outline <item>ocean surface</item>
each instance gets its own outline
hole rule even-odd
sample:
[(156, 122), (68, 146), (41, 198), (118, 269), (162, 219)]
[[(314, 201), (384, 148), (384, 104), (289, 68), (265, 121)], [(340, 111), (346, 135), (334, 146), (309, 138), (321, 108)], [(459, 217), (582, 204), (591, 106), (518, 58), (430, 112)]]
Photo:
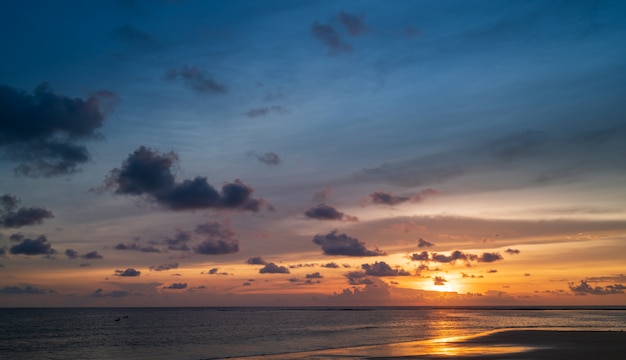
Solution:
[(572, 330), (576, 329), (626, 331), (626, 308), (581, 308), (575, 309), (539, 308), (440, 308), (422, 307), (384, 308), (90, 308), (42, 309), (38, 308), (0, 309), (0, 359), (212, 359), (295, 353), (324, 349), (338, 349), (366, 345), (378, 345), (455, 336), (471, 335), (498, 329), (538, 328)]

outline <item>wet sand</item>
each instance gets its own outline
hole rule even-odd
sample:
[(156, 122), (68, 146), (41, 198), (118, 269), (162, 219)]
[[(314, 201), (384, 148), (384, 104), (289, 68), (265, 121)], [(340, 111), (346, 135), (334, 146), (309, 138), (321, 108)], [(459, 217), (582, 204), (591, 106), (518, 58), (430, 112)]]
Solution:
[(290, 359), (315, 360), (338, 359), (478, 359), (528, 360), (533, 359), (537, 360), (550, 359), (555, 360), (566, 359), (570, 360), (589, 359), (621, 360), (626, 359), (626, 332), (616, 331), (566, 331), (544, 330), (504, 330), (471, 337), (462, 337), (428, 340), (382, 345), (323, 350), (308, 352), (266, 356), (245, 357), (246, 360), (256, 359), (275, 360)]

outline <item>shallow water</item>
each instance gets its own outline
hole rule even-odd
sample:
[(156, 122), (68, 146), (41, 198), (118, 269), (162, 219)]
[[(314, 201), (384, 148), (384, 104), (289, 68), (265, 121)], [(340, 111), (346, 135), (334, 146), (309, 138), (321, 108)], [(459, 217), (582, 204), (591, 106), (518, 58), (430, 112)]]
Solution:
[(353, 309), (317, 308), (98, 308), (82, 309), (0, 309), (0, 359), (205, 359), (302, 352), (323, 349), (331, 349), (470, 335), (496, 329), (513, 328), (543, 328), (609, 330), (618, 331), (626, 329), (626, 310), (572, 309), (522, 309), (492, 308), (488, 309), (428, 308), (359, 308)]

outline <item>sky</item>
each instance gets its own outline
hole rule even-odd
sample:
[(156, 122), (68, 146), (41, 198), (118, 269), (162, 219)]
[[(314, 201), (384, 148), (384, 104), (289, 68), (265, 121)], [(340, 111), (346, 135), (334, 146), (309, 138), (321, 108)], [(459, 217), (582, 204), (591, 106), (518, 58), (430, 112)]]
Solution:
[(626, 1), (189, 1), (42, 1), (28, 0), (0, 3), (0, 299), (0, 306), (457, 306), (626, 305), (626, 21)]

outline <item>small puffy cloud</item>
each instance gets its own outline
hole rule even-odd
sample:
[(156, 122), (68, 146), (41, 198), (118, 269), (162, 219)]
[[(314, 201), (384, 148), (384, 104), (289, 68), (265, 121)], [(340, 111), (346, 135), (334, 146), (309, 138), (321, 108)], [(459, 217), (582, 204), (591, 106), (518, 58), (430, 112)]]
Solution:
[(316, 21), (311, 26), (311, 31), (314, 37), (323, 43), (328, 49), (329, 54), (332, 55), (344, 52), (348, 52), (352, 50), (351, 45), (343, 42), (339, 33), (330, 25), (321, 24)]
[(54, 216), (52, 212), (46, 209), (37, 207), (32, 207), (26, 208), (24, 207), (17, 209), (20, 199), (13, 195), (5, 194), (0, 197), (0, 205), (5, 210), (0, 210), (0, 227), (5, 228), (19, 228), (25, 226), (40, 224), (47, 218), (53, 218)]
[(254, 257), (250, 257), (246, 262), (247, 264), (254, 265), (267, 265), (267, 263), (262, 257), (258, 256)]
[(444, 286), (447, 281), (446, 279), (440, 276), (435, 276), (433, 279), (434, 285), (439, 286)]
[(594, 287), (588, 284), (587, 280), (581, 280), (580, 284), (570, 283), (569, 286), (570, 290), (577, 295), (603, 295), (624, 294), (626, 287), (622, 284), (618, 284), (608, 285), (604, 287), (600, 286), (596, 286)]
[(520, 253), (520, 250), (516, 249), (507, 248), (509, 249), (505, 250), (506, 253), (511, 255), (515, 255)]
[(152, 266), (151, 265), (150, 270), (157, 271), (167, 271), (172, 269), (176, 269), (180, 266), (179, 265), (178, 263), (171, 263), (169, 264), (161, 264), (156, 266)]
[(376, 262), (373, 264), (362, 264), (362, 268), (367, 275), (376, 276), (406, 276), (410, 275), (410, 273), (400, 268), (392, 269), (386, 262), (380, 261), (382, 262)]
[(128, 268), (124, 270), (115, 270), (115, 276), (126, 277), (135, 277), (140, 276), (141, 272), (140, 271), (133, 268)]
[(367, 32), (368, 28), (365, 24), (363, 15), (360, 16), (349, 14), (345, 12), (340, 12), (337, 17), (339, 21), (346, 29), (348, 33), (352, 36), (358, 36), (366, 32)]
[(91, 251), (80, 256), (81, 258), (86, 259), (103, 259), (103, 256), (96, 251)]
[(187, 287), (187, 283), (172, 283), (171, 285), (163, 287), (164, 289), (179, 290), (186, 289)]
[(115, 290), (107, 293), (101, 288), (99, 288), (91, 294), (91, 297), (98, 298), (119, 298), (126, 297), (131, 295), (131, 292), (123, 290)]
[(177, 228), (176, 233), (173, 237), (169, 237), (165, 239), (165, 243), (169, 250), (180, 251), (189, 251), (190, 249), (187, 244), (192, 238), (192, 233), (178, 229)]
[(348, 280), (348, 283), (352, 285), (368, 285), (373, 284), (372, 280), (368, 278), (366, 273), (361, 271), (353, 271), (346, 273), (345, 276)]
[(228, 241), (224, 240), (206, 240), (201, 243), (193, 248), (194, 252), (198, 254), (209, 255), (219, 255), (235, 253), (239, 251), (239, 247), (238, 243)]
[(420, 253), (414, 253), (409, 256), (409, 258), (413, 261), (428, 261), (429, 259), (429, 255), (427, 251), (423, 251)]
[(101, 91), (85, 99), (79, 98), (71, 98), (53, 93), (46, 82), (33, 89), (32, 94), (4, 85), (0, 85), (0, 150), (4, 152), (7, 159), (20, 163), (14, 171), (19, 175), (35, 177), (42, 176), (47, 177), (72, 174), (79, 170), (78, 166), (88, 162), (91, 157), (89, 151), (78, 141), (92, 140), (101, 137), (96, 131), (104, 122), (106, 103), (117, 100), (117, 95), (109, 91)]
[(436, 253), (431, 253), (431, 260), (436, 262), (443, 263), (454, 263), (459, 260), (463, 261), (468, 262), (469, 260), (467, 255), (461, 251), (456, 250), (449, 255), (447, 255)]
[(27, 285), (22, 287), (18, 286), (6, 286), (0, 290), (0, 294), (11, 295), (39, 295), (53, 293), (57, 293), (52, 290), (48, 290), (34, 287), (30, 285)]
[(346, 234), (341, 234), (336, 230), (334, 230), (329, 233), (324, 235), (321, 234), (315, 235), (312, 241), (316, 244), (321, 246), (324, 254), (329, 255), (364, 256), (376, 256), (387, 255), (384, 251), (377, 249), (373, 250), (367, 249), (364, 242), (360, 241), (356, 238), (351, 237)]
[(321, 267), (330, 268), (337, 268), (341, 267), (337, 264), (333, 262), (331, 262), (324, 264), (320, 265)]
[(323, 204), (319, 204), (318, 206), (308, 209), (304, 214), (307, 218), (311, 219), (324, 220), (351, 221), (358, 221), (358, 217), (351, 216), (339, 211), (334, 207)]
[(484, 262), (488, 263), (493, 262), (500, 260), (504, 259), (503, 258), (499, 253), (484, 253), (479, 256), (475, 257), (476, 261), (480, 262)]
[(491, 269), (486, 272), (488, 273), (497, 273), (498, 272), (497, 269)]
[(214, 94), (223, 94), (227, 92), (227, 87), (223, 84), (218, 83), (210, 76), (206, 74), (201, 70), (196, 67), (189, 67), (185, 65), (180, 68), (170, 69), (166, 74), (166, 79), (174, 81), (175, 80), (179, 80), (183, 82), (185, 86), (199, 94), (213, 93)]
[(274, 105), (275, 106), (270, 106), (258, 108), (251, 109), (244, 113), (247, 117), (254, 118), (268, 115), (272, 113), (284, 114), (286, 111), (283, 107)]
[(315, 272), (311, 274), (306, 274), (306, 279), (319, 279), (324, 277), (318, 272)]
[(263, 273), (274, 274), (278, 273), (283, 274), (288, 274), (291, 272), (290, 271), (287, 267), (283, 266), (279, 266), (272, 262), (270, 262), (261, 269), (260, 268), (259, 273)]
[(256, 159), (260, 162), (270, 165), (278, 165), (281, 161), (279, 155), (274, 152), (266, 152), (268, 153), (260, 154), (255, 154)]
[(431, 247), (435, 246), (435, 244), (425, 240), (423, 238), (419, 238), (418, 243), (418, 248)]
[(418, 203), (424, 201), (424, 198), (440, 194), (439, 190), (431, 189), (429, 188), (414, 194), (404, 195), (397, 195), (392, 193), (384, 192), (375, 192), (369, 195), (373, 204), (386, 205), (392, 206), (408, 202), (413, 203)]
[(10, 247), (10, 253), (16, 255), (20, 254), (25, 255), (51, 255), (57, 252), (51, 248), (51, 244), (47, 242), (47, 239), (45, 235), (42, 235), (35, 239), (31, 239), (25, 238), (18, 244)]
[(229, 273), (225, 272), (219, 272), (219, 268), (211, 268), (207, 273), (207, 274), (212, 275), (230, 275)]
[(112, 169), (105, 179), (103, 186), (95, 191), (113, 190), (115, 194), (145, 197), (163, 206), (173, 210), (225, 209), (257, 212), (266, 203), (262, 200), (252, 198), (253, 189), (238, 179), (233, 182), (224, 184), (220, 192), (209, 184), (204, 176), (176, 183), (172, 168), (178, 160), (178, 156), (175, 152), (163, 153), (141, 146), (126, 158), (120, 168)]
[(65, 252), (65, 254), (68, 258), (73, 259), (75, 259), (79, 257), (79, 256), (78, 252), (72, 249), (67, 249)]
[(136, 251), (150, 253), (160, 253), (163, 252), (159, 249), (153, 246), (143, 246), (139, 244), (135, 243), (123, 244), (125, 243), (118, 243), (114, 248), (114, 249), (119, 250), (123, 250)]

